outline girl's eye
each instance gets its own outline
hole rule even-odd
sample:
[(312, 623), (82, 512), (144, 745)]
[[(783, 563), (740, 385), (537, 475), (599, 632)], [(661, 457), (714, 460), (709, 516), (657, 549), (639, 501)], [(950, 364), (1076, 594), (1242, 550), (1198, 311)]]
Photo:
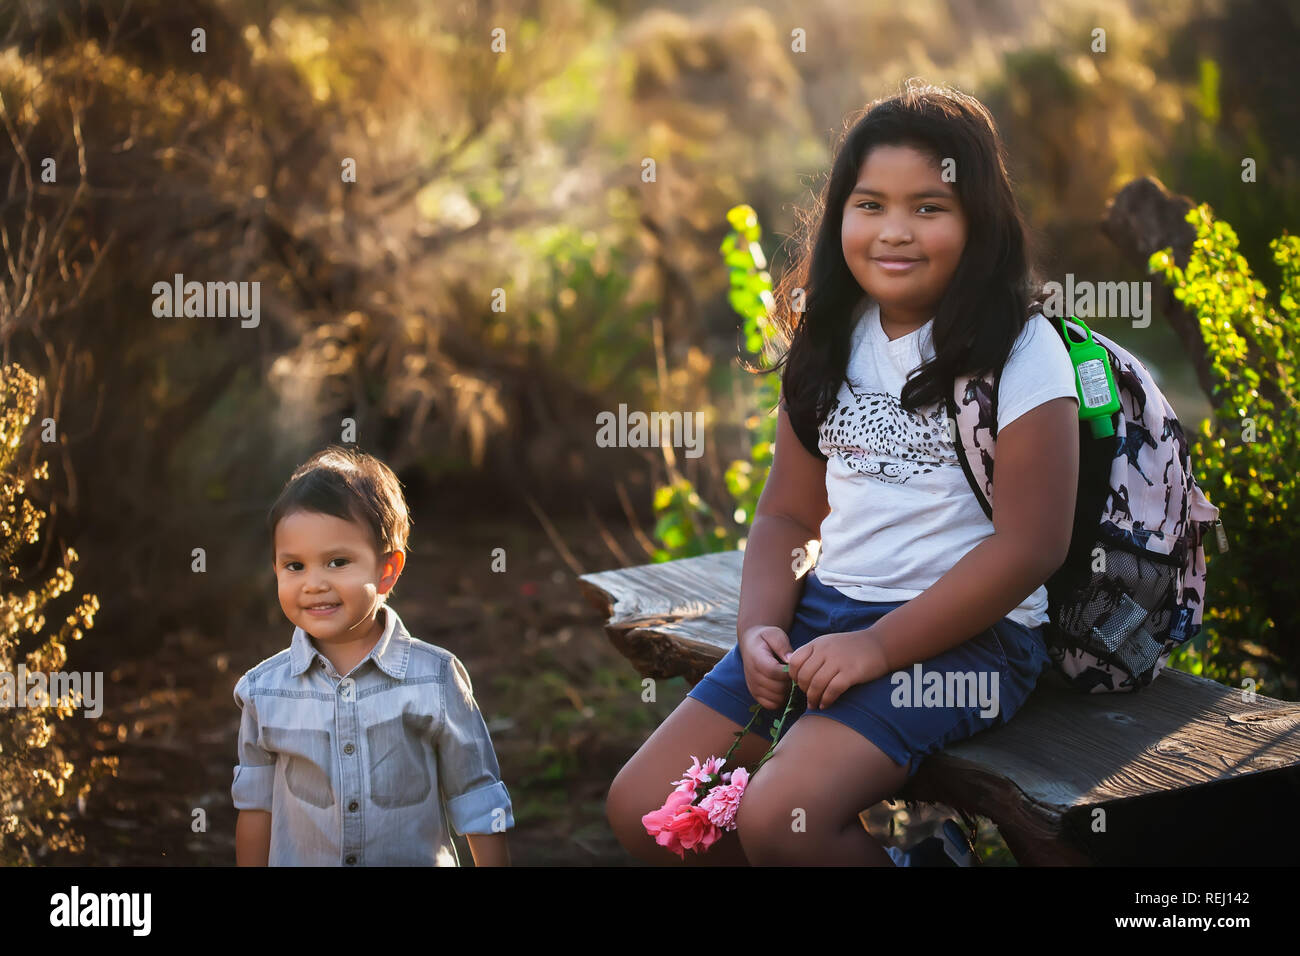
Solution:
[(331, 565), (334, 561), (340, 561), (345, 563), (346, 564), (348, 560), (349, 559), (343, 558), (336, 558), (331, 561)]
[[(942, 211), (942, 208), (931, 203), (927, 203), (920, 207), (919, 207), (918, 211), (930, 208), (936, 211)], [(866, 201), (858, 204), (858, 208), (862, 208), (866, 205), (878, 205), (873, 201)]]

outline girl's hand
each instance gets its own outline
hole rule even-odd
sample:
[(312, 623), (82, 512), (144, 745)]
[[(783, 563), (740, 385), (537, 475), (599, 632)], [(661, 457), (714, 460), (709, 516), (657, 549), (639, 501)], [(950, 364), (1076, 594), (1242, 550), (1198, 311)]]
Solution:
[(784, 662), (791, 649), (788, 637), (783, 629), (769, 625), (759, 625), (748, 628), (740, 637), (738, 643), (748, 690), (761, 707), (771, 710), (778, 710), (783, 708), (789, 696), (791, 679), (785, 672)]
[(829, 706), (848, 688), (883, 676), (888, 670), (880, 647), (868, 629), (859, 631), (830, 633), (814, 639), (787, 656), (789, 676), (806, 693), (809, 711)]

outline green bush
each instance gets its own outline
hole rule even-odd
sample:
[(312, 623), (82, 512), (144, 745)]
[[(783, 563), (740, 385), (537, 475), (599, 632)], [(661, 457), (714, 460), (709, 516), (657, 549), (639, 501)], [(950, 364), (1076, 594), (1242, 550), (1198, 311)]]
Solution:
[[(732, 501), (729, 520), (706, 503), (689, 480), (680, 477), (656, 489), (654, 499), (656, 519), (655, 536), (663, 546), (653, 554), (656, 562), (744, 547), (743, 529), (749, 525), (771, 466), (776, 424), (774, 416), (754, 414), (746, 421), (753, 438), (749, 458), (732, 461), (723, 478)], [(755, 210), (746, 204), (731, 208), (726, 216), (731, 227), (720, 248), (730, 272), (729, 302), (742, 319), (746, 348), (758, 357), (761, 369), (769, 368), (774, 328), (769, 318), (773, 304), (771, 279), (759, 241), (761, 233)], [(755, 397), (756, 407), (766, 410), (775, 406), (779, 396), (779, 381), (774, 374), (760, 374)]]
[(1207, 538), (1208, 576), (1202, 632), (1170, 660), (1170, 666), (1237, 686), (1246, 678), (1255, 679), (1257, 691), (1294, 699), (1300, 662), (1293, 636), (1300, 622), (1294, 599), (1294, 577), (1296, 525), (1285, 520), (1294, 513), (1300, 455), (1294, 343), (1300, 335), (1300, 238), (1285, 233), (1269, 244), (1282, 277), (1276, 309), (1238, 249), (1238, 236), (1227, 222), (1215, 219), (1204, 203), (1186, 215), (1198, 232), (1186, 267), (1178, 267), (1169, 248), (1151, 255), (1149, 268), (1174, 288), (1174, 296), (1198, 319), (1212, 378), (1213, 421), (1205, 419), (1188, 446), (1198, 483), (1220, 511), (1231, 548), (1220, 555)]

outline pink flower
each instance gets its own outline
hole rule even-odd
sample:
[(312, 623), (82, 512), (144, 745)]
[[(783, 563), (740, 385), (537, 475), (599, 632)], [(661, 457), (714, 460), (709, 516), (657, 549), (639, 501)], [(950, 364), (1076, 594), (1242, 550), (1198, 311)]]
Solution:
[[(684, 859), (684, 851), (688, 849), (698, 853), (702, 847), (705, 851), (722, 836), (723, 829), (735, 829), (734, 820), (749, 775), (743, 766), (725, 774), (720, 773), (726, 759), (710, 756), (702, 766), (697, 757), (691, 756), (692, 763), (681, 779), (673, 782), (677, 787), (668, 796), (662, 807), (643, 816), (642, 823), (657, 843)], [(697, 786), (709, 791), (698, 806), (693, 803), (698, 797)]]
[(699, 784), (703, 783), (706, 787), (711, 784), (716, 783), (720, 777), (719, 772), (726, 760), (713, 756), (709, 757), (701, 768), (697, 757), (691, 756), (692, 764), (684, 773), (683, 779), (671, 782), (677, 785), (676, 790), (681, 791), (689, 790), (694, 792)]
[(716, 826), (728, 831), (735, 830), (735, 817), (738, 811), (739, 804), (748, 781), (748, 772), (744, 767), (740, 767), (723, 777), (731, 782), (715, 788), (706, 795), (697, 808), (705, 811), (709, 821)]
[(642, 817), (642, 822), (649, 834), (655, 837), (657, 843), (684, 859), (684, 851), (688, 849), (698, 853), (701, 846), (706, 850), (720, 838), (722, 831), (712, 823), (708, 812), (700, 807), (691, 805), (695, 797), (694, 789), (679, 789), (670, 793), (663, 807)]
[[(701, 846), (706, 850), (720, 838), (722, 831), (710, 822), (708, 813), (699, 806), (687, 806), (671, 820), (667, 829), (676, 837), (677, 843), (682, 849), (690, 849), (698, 853)], [(684, 857), (684, 853), (678, 850), (679, 856)]]
[(694, 789), (678, 789), (670, 793), (663, 807), (641, 817), (648, 834), (654, 836), (657, 843), (684, 858), (679, 835), (671, 826), (674, 818), (687, 810), (695, 797)]

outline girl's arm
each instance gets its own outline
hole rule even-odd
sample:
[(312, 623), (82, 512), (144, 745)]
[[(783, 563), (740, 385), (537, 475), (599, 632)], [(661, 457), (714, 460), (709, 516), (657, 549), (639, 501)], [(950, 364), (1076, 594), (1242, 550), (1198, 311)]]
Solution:
[(1063, 564), (1071, 541), (1078, 479), (1078, 400), (1063, 396), (1034, 407), (999, 432), (993, 498), (994, 534), (972, 549), (922, 594), (886, 615), (862, 633), (871, 637), (880, 677), (953, 648), (997, 623), (1040, 586)]
[(758, 502), (744, 553), (737, 625), (738, 638), (755, 625), (777, 626), (788, 632), (802, 587), (799, 576), (812, 564), (822, 522), (829, 510), (825, 481), (826, 463), (811, 455), (795, 435), (785, 410), (780, 408), (773, 454), (773, 463)]

